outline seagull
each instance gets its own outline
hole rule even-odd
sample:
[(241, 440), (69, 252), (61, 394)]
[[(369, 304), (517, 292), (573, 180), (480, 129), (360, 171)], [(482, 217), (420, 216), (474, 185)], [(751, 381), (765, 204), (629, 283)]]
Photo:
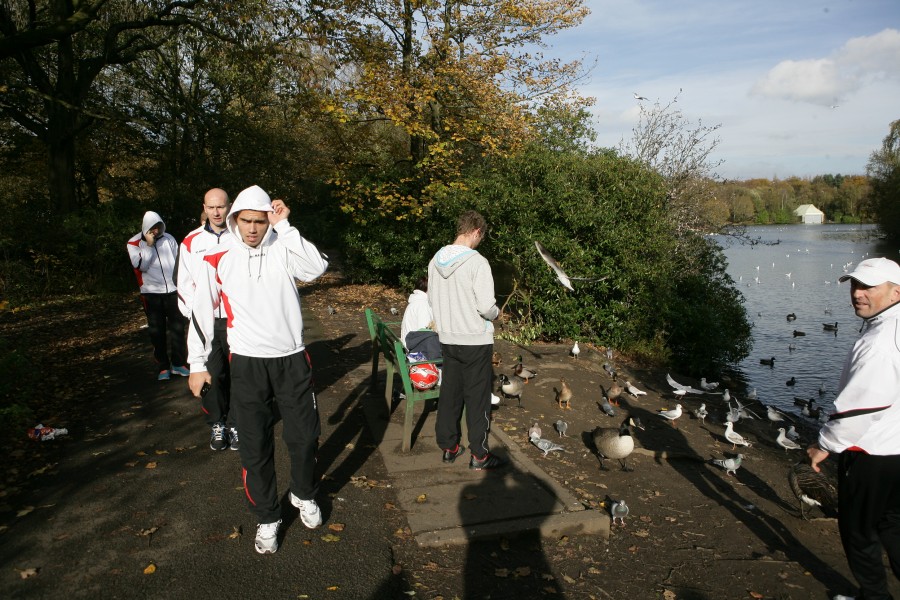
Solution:
[(698, 394), (702, 394), (706, 393), (703, 390), (694, 388), (677, 382), (667, 373), (666, 377), (667, 381), (672, 388), (677, 391), (682, 391), (688, 393)]
[(724, 434), (725, 439), (729, 442), (733, 444), (733, 450), (739, 445), (749, 447), (751, 446), (750, 442), (733, 430), (733, 423), (729, 421), (726, 424), (726, 428)]
[(786, 432), (787, 438), (795, 442), (799, 440), (800, 436), (796, 430), (794, 425), (791, 425)]
[(632, 385), (630, 381), (626, 381), (625, 386), (625, 390), (631, 395), (636, 398), (643, 395), (647, 395), (646, 391), (643, 391)]
[(500, 383), (500, 390), (504, 397), (516, 397), (518, 407), (521, 407), (521, 398), (524, 388), (524, 380), (520, 377), (516, 375), (509, 377), (501, 373), (498, 378)]
[(560, 419), (556, 421), (555, 425), (555, 429), (556, 429), (560, 437), (567, 437), (566, 433), (568, 426), (566, 422)]
[(570, 277), (563, 270), (559, 264), (546, 250), (539, 241), (535, 240), (536, 247), (541, 257), (550, 267), (554, 272), (562, 285), (571, 291), (574, 291), (570, 280), (601, 281), (606, 277), (600, 278)]
[(602, 395), (601, 400), (598, 404), (603, 412), (610, 417), (614, 417), (617, 413), (611, 404), (609, 399), (606, 395)]
[(645, 429), (638, 418), (629, 417), (618, 427), (596, 427), (592, 433), (592, 439), (600, 460), (600, 469), (604, 470), (603, 462), (605, 459), (620, 460), (623, 471), (632, 471), (627, 465), (627, 458), (634, 450), (633, 428)]
[(809, 520), (804, 511), (805, 506), (818, 506), (828, 515), (835, 515), (837, 511), (837, 492), (835, 487), (823, 474), (815, 472), (810, 465), (802, 461), (792, 466), (788, 474), (789, 484), (800, 505), (800, 515), (805, 520)]
[(638, 93), (634, 92), (633, 91), (634, 99), (640, 101), (644, 101), (648, 100), (648, 98), (640, 95)]
[(607, 347), (605, 351), (605, 355), (608, 360), (613, 360), (613, 350), (611, 347)]
[(701, 378), (700, 386), (703, 390), (708, 391), (715, 391), (719, 386), (719, 382), (707, 382), (706, 377)]
[(621, 526), (625, 527), (625, 517), (627, 517), (629, 513), (629, 509), (624, 500), (621, 499), (613, 502), (610, 508), (612, 519), (612, 524), (615, 525), (617, 518), (619, 521)]
[(656, 412), (659, 416), (668, 420), (672, 423), (673, 426), (677, 426), (676, 422), (678, 418), (682, 415), (682, 405), (677, 403), (674, 409), (661, 409)]
[(556, 401), (560, 408), (563, 408), (564, 403), (566, 409), (571, 409), (570, 402), (573, 394), (571, 389), (564, 378), (560, 378), (560, 389), (557, 393)]
[(530, 438), (531, 443), (538, 447), (538, 448), (544, 452), (544, 457), (548, 456), (549, 452), (556, 451), (563, 451), (564, 447), (549, 440), (538, 437), (532, 436)]
[(728, 411), (725, 417), (726, 422), (732, 423), (740, 421), (741, 415), (740, 410), (736, 407), (732, 407), (728, 403)]
[(826, 387), (824, 382), (822, 382), (818, 391), (819, 395), (821, 396), (825, 394), (826, 392)]
[(756, 387), (752, 388), (751, 392), (747, 394), (747, 400), (757, 400), (758, 398), (758, 394), (756, 388), (754, 388)]
[(390, 313), (395, 316), (399, 315), (399, 311), (400, 312), (397, 308), (392, 306), (391, 308), (390, 306)]
[(730, 402), (731, 398), (730, 391), (726, 388), (723, 393), (723, 400), (726, 402)]
[(773, 406), (769, 405), (767, 408), (767, 416), (769, 420), (775, 422), (782, 421), (785, 419), (784, 415), (780, 412)]
[(535, 437), (540, 438), (542, 435), (542, 431), (539, 424), (536, 420), (533, 425), (529, 428), (528, 432), (529, 438)]
[(752, 411), (748, 409), (735, 397), (735, 400), (740, 418), (748, 419), (759, 418), (757, 414)]
[(707, 411), (705, 403), (702, 403), (699, 408), (692, 411), (695, 418), (701, 421), (705, 426), (705, 419), (708, 415), (708, 411)]
[(571, 349), (571, 354), (574, 359), (577, 359), (580, 353), (580, 348), (578, 342), (576, 341)]
[(781, 427), (782, 428), (778, 428), (779, 434), (776, 439), (777, 444), (786, 450), (797, 450), (802, 449), (800, 445), (787, 437), (785, 428)]
[(724, 468), (728, 476), (735, 475), (738, 468), (740, 468), (743, 457), (743, 454), (737, 454), (735, 458), (715, 459), (710, 462), (717, 466)]

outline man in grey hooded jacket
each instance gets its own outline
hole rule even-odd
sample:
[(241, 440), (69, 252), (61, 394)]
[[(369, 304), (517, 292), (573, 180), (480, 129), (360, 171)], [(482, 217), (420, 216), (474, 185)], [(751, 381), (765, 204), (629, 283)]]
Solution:
[(497, 468), (507, 463), (489, 452), (487, 438), (491, 417), (491, 400), (493, 337), (493, 321), (500, 314), (495, 299), (493, 278), (489, 262), (475, 250), (488, 231), (484, 217), (475, 211), (467, 211), (460, 215), (457, 226), (457, 236), (453, 244), (441, 248), (430, 261), (428, 288), (435, 324), (443, 354), (443, 373), (437, 412), (436, 433), (437, 442), (443, 451), (443, 462), (451, 463), (462, 454), (460, 422), (462, 410), (465, 405), (471, 456), (469, 467), (477, 470)]

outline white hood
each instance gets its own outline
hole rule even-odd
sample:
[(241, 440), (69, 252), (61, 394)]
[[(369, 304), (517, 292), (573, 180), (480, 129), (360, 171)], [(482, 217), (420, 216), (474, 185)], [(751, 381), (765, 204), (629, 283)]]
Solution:
[(146, 235), (151, 228), (158, 223), (161, 224), (160, 238), (165, 233), (166, 227), (164, 222), (158, 213), (151, 211), (146, 211), (142, 220), (142, 234)]
[[(226, 224), (228, 229), (233, 235), (236, 242), (244, 247), (248, 247), (243, 241), (237, 226), (236, 219), (236, 214), (243, 210), (252, 210), (266, 212), (274, 212), (269, 195), (260, 186), (254, 185), (240, 192), (236, 198), (232, 206), (226, 219)], [(268, 239), (273, 233), (273, 228), (269, 226), (260, 243), (260, 246), (264, 245)]]

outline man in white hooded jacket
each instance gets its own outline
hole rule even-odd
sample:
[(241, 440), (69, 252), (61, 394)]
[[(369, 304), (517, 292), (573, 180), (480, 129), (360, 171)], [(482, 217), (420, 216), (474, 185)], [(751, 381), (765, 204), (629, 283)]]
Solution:
[(254, 548), (261, 554), (274, 553), (278, 547), (278, 529), (282, 519), (274, 463), (274, 427), (279, 413), (283, 421), (283, 436), (291, 461), (290, 502), (298, 508), (303, 525), (313, 529), (323, 522), (315, 497), (318, 490), (314, 472), (320, 425), (309, 360), (304, 344), (300, 299), (295, 280), (310, 282), (326, 271), (327, 263), (321, 253), (288, 222), (289, 208), (280, 200), (272, 201), (259, 186), (251, 186), (237, 195), (226, 222), (235, 240), (227, 249), (204, 256), (204, 263), (215, 272), (213, 277), (197, 277), (188, 343), (191, 371), (189, 386), (196, 397), (211, 379), (206, 367), (214, 331), (215, 309), (222, 303), (227, 317), (227, 336), (231, 354), (231, 403), (241, 437), (240, 452), (245, 492), (258, 525)]
[(189, 373), (186, 364), (185, 320), (179, 309), (174, 272), (178, 253), (178, 245), (174, 237), (167, 233), (164, 221), (156, 212), (148, 211), (143, 215), (141, 232), (131, 237), (126, 246), (133, 269), (140, 288), (141, 296), (148, 323), (148, 330), (154, 350), (154, 357), (158, 365), (158, 380), (169, 380), (172, 372), (186, 377)]
[[(839, 529), (848, 564), (860, 587), (858, 598), (869, 600), (887, 600), (891, 598), (882, 561), (882, 549), (886, 549), (894, 575), (900, 578), (900, 402), (896, 399), (900, 386), (900, 302), (900, 264), (885, 258), (873, 258), (860, 262), (851, 274), (841, 276), (840, 281), (851, 280), (851, 302), (857, 316), (863, 318), (862, 335), (848, 354), (841, 377), (833, 414), (807, 452), (814, 470), (820, 471), (819, 463), (833, 453), (839, 454), (838, 479)], [(853, 600), (848, 596), (835, 596), (840, 599)]]

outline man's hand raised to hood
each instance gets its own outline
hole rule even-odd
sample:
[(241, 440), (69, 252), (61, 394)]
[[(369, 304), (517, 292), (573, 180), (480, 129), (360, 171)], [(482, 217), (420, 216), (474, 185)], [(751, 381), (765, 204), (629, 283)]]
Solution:
[(279, 222), (285, 220), (287, 220), (290, 213), (290, 209), (286, 205), (283, 200), (277, 199), (272, 201), (273, 212), (267, 213), (269, 223), (273, 226)]

